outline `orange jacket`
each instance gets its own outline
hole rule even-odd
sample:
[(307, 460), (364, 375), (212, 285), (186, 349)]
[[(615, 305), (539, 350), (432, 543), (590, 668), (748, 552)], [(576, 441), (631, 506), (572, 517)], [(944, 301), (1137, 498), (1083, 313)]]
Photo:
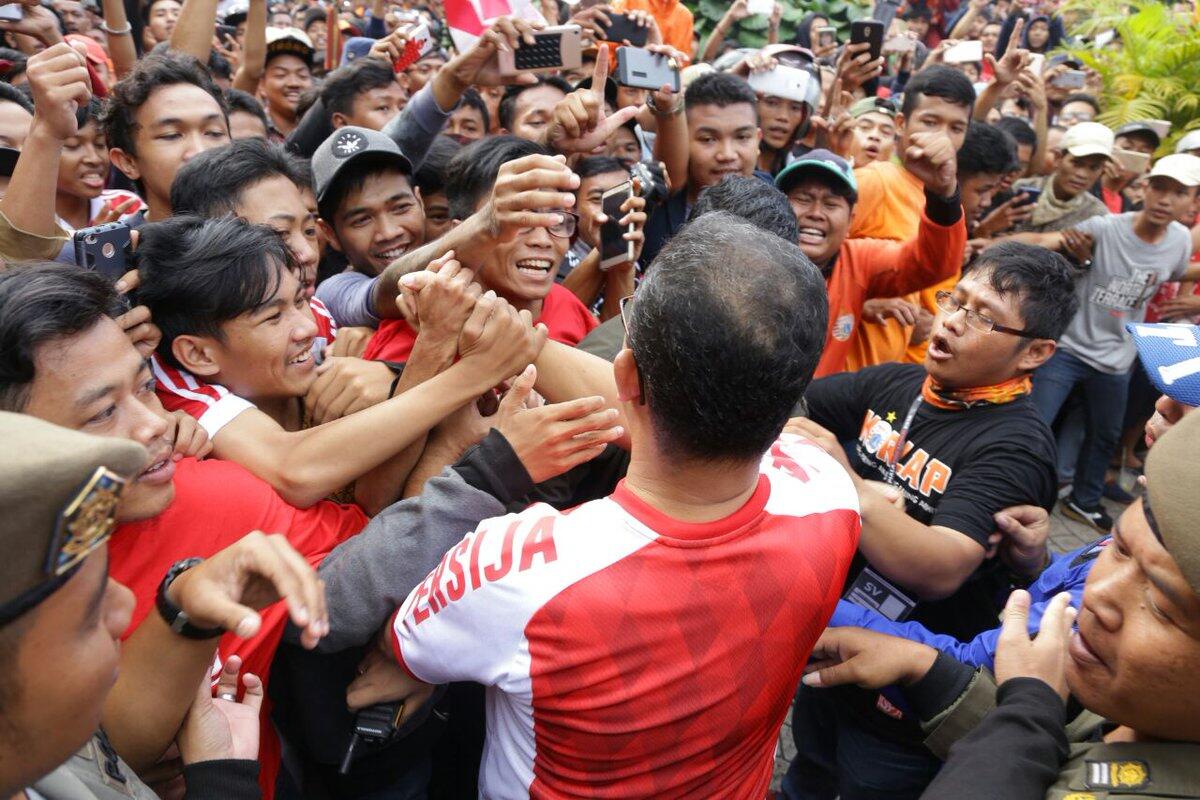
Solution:
[(852, 336), (859, 324), (864, 302), (872, 298), (901, 296), (939, 283), (956, 275), (960, 268), (967, 235), (963, 216), (950, 226), (938, 225), (922, 212), (915, 240), (905, 242), (883, 239), (847, 239), (841, 247), (827, 282), (829, 305), (829, 322), (824, 350), (815, 373), (819, 377), (843, 371)]

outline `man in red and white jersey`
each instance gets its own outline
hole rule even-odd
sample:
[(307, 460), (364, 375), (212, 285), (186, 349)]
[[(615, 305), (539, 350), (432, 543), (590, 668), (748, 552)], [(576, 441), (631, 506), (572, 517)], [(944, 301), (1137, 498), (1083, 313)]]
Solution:
[[(479, 787), (484, 797), (763, 797), (770, 782), (776, 737), (812, 645), (830, 617), (857, 545), (860, 524), (855, 490), (838, 464), (812, 442), (780, 432), (811, 377), (823, 343), (827, 311), (822, 277), (797, 247), (721, 212), (697, 219), (663, 250), (632, 303), (626, 303), (627, 343), (613, 365), (552, 344), (546, 350), (574, 363), (575, 370), (551, 370), (542, 387), (563, 401), (566, 382), (592, 377), (588, 393), (615, 397), (623, 412), (630, 455), (629, 471), (611, 495), (560, 514), (546, 504), (481, 522), (409, 596), (393, 620), (390, 648), (404, 669), (423, 682), (476, 681), (487, 686), (488, 731)], [(597, 380), (597, 362), (610, 372)]]

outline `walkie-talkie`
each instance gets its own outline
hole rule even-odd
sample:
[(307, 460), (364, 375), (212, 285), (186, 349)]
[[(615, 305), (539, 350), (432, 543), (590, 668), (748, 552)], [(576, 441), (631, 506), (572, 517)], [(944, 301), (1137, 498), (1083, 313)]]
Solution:
[(378, 704), (364, 708), (355, 715), (354, 729), (339, 769), (339, 774), (348, 775), (355, 756), (355, 751), (361, 741), (365, 740), (372, 743), (384, 743), (395, 735), (405, 708), (405, 703), (401, 701), (397, 703)]

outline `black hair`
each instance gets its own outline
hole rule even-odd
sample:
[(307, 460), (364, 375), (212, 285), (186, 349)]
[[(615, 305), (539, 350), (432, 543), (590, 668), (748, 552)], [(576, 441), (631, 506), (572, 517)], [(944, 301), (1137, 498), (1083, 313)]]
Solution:
[(1037, 134), (1032, 126), (1024, 120), (1016, 117), (1003, 117), (993, 126), (1010, 136), (1019, 145), (1026, 145), (1036, 149), (1038, 142)]
[(113, 86), (102, 110), (100, 121), (105, 130), (107, 144), (111, 148), (118, 148), (130, 154), (136, 154), (134, 130), (137, 112), (155, 90), (162, 87), (181, 84), (191, 84), (203, 90), (215, 100), (228, 125), (228, 113), (223, 94), (204, 67), (193, 57), (171, 50), (160, 53), (154, 53), (140, 60), (131, 72)]
[(589, 156), (582, 159), (576, 164), (574, 171), (581, 180), (601, 174), (617, 172), (628, 173), (627, 169), (615, 158), (607, 156)]
[(1098, 115), (1101, 111), (1100, 105), (1097, 99), (1089, 93), (1079, 92), (1070, 94), (1063, 99), (1060, 109), (1069, 103), (1078, 102), (1086, 103), (1092, 107), (1094, 114)]
[(463, 148), (450, 162), (447, 168), (445, 189), (449, 203), (451, 218), (465, 220), (473, 213), (480, 200), (490, 193), (501, 167), (505, 162), (534, 154), (549, 155), (551, 151), (539, 144), (513, 135), (500, 135), (483, 139)]
[(657, 255), (631, 306), (627, 342), (636, 360), (659, 449), (675, 458), (742, 462), (761, 457), (778, 435), (810, 381), (824, 344), (827, 321), (827, 293), (823, 277), (796, 244), (775, 236), (764, 236), (759, 228), (727, 212), (711, 212), (686, 225)]
[(185, 214), (141, 227), (135, 258), (140, 277), (138, 300), (148, 308), (162, 335), (156, 353), (172, 367), (183, 368), (172, 352), (173, 341), (180, 335), (209, 336), (223, 342), (222, 324), (259, 308), (277, 291), (283, 271), (292, 267), (292, 259), (280, 236), (265, 226), (252, 225), (235, 218), (205, 219)]
[[(154, 5), (155, 5), (162, 0), (148, 0), (141, 8), (141, 15), (143, 23), (149, 25), (151, 11)], [(176, 0), (176, 2), (180, 2), (180, 0)]]
[(334, 225), (337, 213), (348, 196), (362, 189), (369, 177), (381, 174), (392, 174), (402, 177), (410, 186), (414, 184), (413, 176), (398, 163), (394, 155), (381, 153), (364, 155), (339, 172), (326, 191), (323, 198), (318, 200), (318, 212), (321, 218), (330, 225)]
[(251, 114), (260, 120), (263, 124), (265, 129), (270, 130), (270, 125), (265, 110), (260, 102), (253, 95), (241, 90), (229, 88), (224, 93), (229, 113), (238, 112)]
[(756, 94), (746, 81), (741, 78), (728, 73), (708, 73), (699, 77), (689, 85), (685, 92), (685, 107), (689, 109), (702, 105), (710, 105), (722, 108), (739, 104), (749, 104), (757, 116), (758, 99)]
[(330, 118), (335, 113), (347, 114), (351, 113), (355, 98), (364, 93), (375, 89), (389, 86), (395, 82), (395, 75), (391, 65), (378, 58), (363, 58), (334, 70), (327, 75), (320, 91), (320, 97)]
[(1020, 167), (1015, 140), (997, 127), (984, 122), (972, 121), (969, 126), (962, 145), (957, 152), (957, 173), (959, 180), (978, 175), (991, 175), (1002, 176)]
[(210, 51), (207, 61), (207, 69), (214, 79), (218, 78), (226, 80), (231, 80), (233, 75), (232, 65), (227, 59), (215, 51)]
[(321, 87), (315, 83), (307, 89), (303, 90), (297, 101), (296, 118), (301, 119), (315, 104), (320, 97)]
[(200, 153), (180, 167), (171, 185), (171, 206), (174, 214), (188, 214), (204, 217), (216, 217), (234, 214), (243, 192), (261, 181), (278, 175), (286, 178), (302, 190), (311, 187), (311, 177), (307, 163), (288, 152), (283, 146), (255, 138), (234, 141), (227, 145)]
[[(778, 189), (761, 179), (751, 176), (734, 175), (727, 177), (719, 183), (703, 189), (690, 213), (689, 220), (694, 220), (705, 214), (721, 211), (727, 212), (739, 217), (760, 229), (772, 233), (788, 242), (797, 243), (799, 235), (797, 220), (786, 195)], [(840, 183), (831, 177), (831, 186)]]
[(515, 115), (517, 99), (525, 91), (547, 85), (557, 88), (566, 95), (570, 95), (574, 90), (568, 82), (559, 76), (550, 76), (538, 75), (536, 83), (527, 85), (514, 85), (507, 88), (499, 104), (498, 111), (499, 125), (506, 130), (511, 130)]
[(19, 106), (32, 115), (34, 112), (34, 105), (30, 96), (19, 87), (6, 82), (0, 82), (0, 101), (4, 101), (11, 102)]
[(0, 59), (10, 62), (10, 66), (0, 74), (0, 80), (10, 84), (15, 80), (25, 74), (27, 65), (27, 56), (18, 50), (7, 47), (0, 47)]
[(36, 350), (45, 343), (87, 331), (103, 317), (116, 317), (127, 308), (113, 288), (112, 282), (96, 272), (58, 263), (32, 263), (12, 266), (0, 273), (0, 410), (22, 412), (27, 402), (30, 388), (36, 376)]
[(322, 6), (314, 6), (305, 12), (302, 29), (306, 34), (313, 23), (320, 21), (325, 22), (327, 19), (327, 12)]
[(901, 111), (906, 117), (914, 111), (924, 96), (937, 97), (953, 104), (966, 107), (969, 111), (973, 109), (975, 101), (975, 91), (972, 83), (961, 71), (945, 65), (935, 64), (923, 68), (913, 76), (905, 87)]
[(93, 122), (98, 120), (102, 109), (102, 104), (97, 98), (91, 97), (87, 102), (78, 106), (75, 113), (78, 129), (82, 129), (88, 122)]
[(481, 116), (483, 124), (483, 132), (486, 133), (490, 129), (491, 123), (490, 114), (486, 103), (475, 88), (470, 87), (463, 94), (461, 100), (462, 106), (469, 107), (477, 111)]
[(453, 139), (443, 135), (435, 138), (414, 176), (414, 181), (424, 197), (428, 197), (443, 192), (445, 188), (447, 169), (454, 156), (462, 149), (462, 145)]
[(1010, 241), (990, 246), (963, 269), (964, 276), (971, 273), (985, 274), (991, 287), (1001, 295), (1017, 297), (1025, 329), (1036, 338), (1059, 340), (1077, 311), (1079, 303), (1075, 291), (1075, 272), (1068, 261), (1058, 253), (1041, 247)]

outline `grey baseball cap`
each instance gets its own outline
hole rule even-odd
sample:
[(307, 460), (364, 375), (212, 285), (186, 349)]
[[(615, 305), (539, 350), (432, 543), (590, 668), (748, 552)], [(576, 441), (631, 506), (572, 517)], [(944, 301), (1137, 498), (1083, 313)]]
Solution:
[(413, 171), (412, 164), (390, 137), (378, 131), (356, 126), (346, 126), (336, 130), (316, 150), (311, 160), (314, 190), (318, 201), (322, 200), (341, 172), (355, 162), (365, 157), (373, 157), (384, 162), (391, 160), (410, 176)]

